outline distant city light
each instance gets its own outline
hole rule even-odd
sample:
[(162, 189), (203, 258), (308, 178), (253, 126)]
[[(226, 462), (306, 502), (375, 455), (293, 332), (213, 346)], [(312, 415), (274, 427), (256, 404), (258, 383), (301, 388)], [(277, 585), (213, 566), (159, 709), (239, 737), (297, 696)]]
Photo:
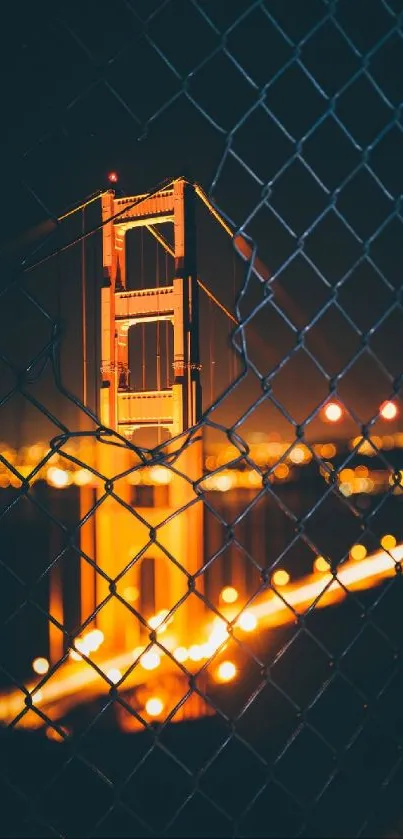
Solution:
[(356, 544), (351, 548), (350, 552), (350, 556), (353, 560), (357, 560), (357, 561), (365, 559), (367, 555), (367, 550), (364, 545), (360, 544)]
[(304, 460), (308, 459), (310, 455), (310, 452), (305, 450), (302, 446), (298, 445), (291, 450), (289, 457), (293, 463), (298, 464), (304, 462)]
[(217, 680), (225, 683), (232, 680), (235, 676), (237, 671), (234, 663), (230, 661), (222, 661), (216, 671), (216, 676)]
[(162, 701), (159, 697), (152, 697), (147, 700), (145, 705), (145, 709), (148, 715), (155, 717), (159, 716), (162, 712), (164, 708), (164, 705)]
[(277, 586), (287, 585), (290, 580), (290, 576), (287, 571), (283, 569), (279, 569), (272, 575), (272, 583)]
[(380, 407), (380, 413), (381, 417), (385, 420), (390, 421), (396, 418), (398, 414), (398, 409), (395, 403), (391, 401), (385, 401)]
[(323, 414), (324, 412), (324, 417), (326, 421), (334, 423), (340, 421), (343, 415), (343, 409), (339, 403), (332, 401), (327, 404), (324, 409)]
[(32, 667), (33, 671), (39, 675), (43, 675), (47, 673), (49, 669), (49, 661), (43, 657), (39, 657), (34, 659), (32, 663)]
[(287, 478), (290, 472), (288, 465), (284, 463), (281, 463), (275, 467), (274, 472), (275, 477), (280, 480), (283, 479)]
[(220, 596), (223, 601), (228, 604), (236, 602), (238, 598), (238, 592), (235, 587), (229, 586), (225, 586), (220, 593)]

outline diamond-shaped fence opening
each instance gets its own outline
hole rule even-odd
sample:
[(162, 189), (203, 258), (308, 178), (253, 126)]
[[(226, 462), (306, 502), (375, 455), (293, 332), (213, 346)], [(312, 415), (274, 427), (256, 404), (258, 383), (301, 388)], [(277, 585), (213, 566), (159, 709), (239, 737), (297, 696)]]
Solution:
[(195, 0), (120, 0), (109, 7), (89, 0), (79, 9), (64, 1), (13, 14), (3, 50), (3, 215), (0, 252), (0, 748), (1, 836), (18, 836), (403, 836), (401, 624), (403, 539), (401, 508), (403, 494), (401, 206), (403, 6), (401, 0), (239, 0), (229, 3)]

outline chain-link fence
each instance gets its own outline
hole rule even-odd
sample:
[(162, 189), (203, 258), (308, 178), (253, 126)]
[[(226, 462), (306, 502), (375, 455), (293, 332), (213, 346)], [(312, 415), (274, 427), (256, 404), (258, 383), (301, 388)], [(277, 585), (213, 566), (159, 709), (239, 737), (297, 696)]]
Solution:
[[(400, 836), (403, 832), (401, 601), (403, 435), (400, 416), (402, 368), (401, 248), (403, 0), (147, 0), (119, 1), (16, 5), (2, 46), (3, 190), (0, 369), (1, 631), (0, 659), (1, 791), (0, 833), (4, 836)], [(181, 176), (200, 186), (197, 221), (203, 414), (198, 426), (170, 441), (159, 426), (141, 438), (101, 424), (99, 397), (105, 367), (100, 351), (103, 227), (99, 196), (116, 183), (117, 196), (151, 194)], [(121, 391), (168, 392), (173, 384), (172, 333), (160, 322), (129, 335), (129, 372), (119, 367)], [(169, 287), (173, 279), (172, 243), (135, 230), (127, 234), (126, 289)], [(202, 461), (191, 457), (202, 438)]]

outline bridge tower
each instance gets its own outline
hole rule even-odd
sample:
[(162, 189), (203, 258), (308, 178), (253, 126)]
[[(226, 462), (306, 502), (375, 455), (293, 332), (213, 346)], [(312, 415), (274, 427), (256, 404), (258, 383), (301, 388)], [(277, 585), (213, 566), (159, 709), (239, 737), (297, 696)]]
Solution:
[[(102, 196), (102, 218), (103, 276), (100, 307), (101, 353), (101, 371), (99, 393), (99, 414), (102, 425), (130, 438), (136, 429), (158, 427), (167, 429), (173, 441), (162, 448), (170, 456), (182, 447), (188, 433), (201, 417), (198, 295), (193, 187), (183, 179), (179, 179), (152, 195), (117, 198), (112, 190)], [(175, 469), (187, 478), (168, 472), (170, 484), (155, 488), (152, 504), (138, 508), (133, 500), (134, 489), (129, 476), (113, 480), (113, 491), (123, 504), (111, 495), (102, 501), (95, 514), (95, 554), (98, 571), (94, 573), (87, 563), (82, 576), (81, 616), (84, 621), (94, 608), (109, 597), (97, 614), (97, 626), (104, 632), (106, 648), (122, 649), (140, 642), (142, 635), (140, 622), (118, 601), (131, 593), (132, 607), (148, 619), (151, 615), (142, 613), (141, 606), (144, 585), (152, 588), (155, 611), (170, 609), (183, 600), (175, 613), (172, 631), (186, 644), (197, 627), (197, 616), (201, 611), (201, 601), (193, 594), (189, 595), (189, 577), (201, 568), (203, 561), (203, 507), (190, 482), (201, 477), (203, 469), (201, 433), (174, 460)], [(172, 387), (161, 390), (135, 390), (131, 388), (128, 353), (129, 328), (157, 321), (169, 321), (173, 328), (174, 367)], [(171, 285), (156, 288), (128, 290), (126, 286), (126, 232), (135, 227), (144, 227), (174, 255), (174, 276)], [(99, 444), (97, 469), (111, 481), (137, 461), (132, 451), (114, 446)], [(174, 244), (172, 249), (158, 231), (158, 224), (173, 223)], [(109, 578), (116, 581), (117, 596), (110, 596)], [(123, 569), (129, 565), (129, 569), (121, 576)]]

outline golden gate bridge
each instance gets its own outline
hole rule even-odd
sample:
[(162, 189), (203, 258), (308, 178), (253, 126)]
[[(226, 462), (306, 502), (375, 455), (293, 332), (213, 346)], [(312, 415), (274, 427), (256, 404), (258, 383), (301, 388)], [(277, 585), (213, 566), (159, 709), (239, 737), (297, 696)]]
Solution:
[[(100, 371), (97, 410), (102, 433), (97, 440), (84, 430), (78, 435), (76, 452), (63, 465), (63, 438), (45, 464), (48, 483), (61, 489), (74, 482), (80, 493), (80, 521), (78, 528), (80, 559), (80, 627), (67, 649), (63, 628), (63, 601), (60, 578), (50, 587), (49, 660), (39, 656), (32, 664), (38, 678), (21, 688), (4, 691), (0, 697), (0, 721), (32, 728), (44, 726), (49, 716), (55, 721), (55, 733), (64, 736), (56, 721), (78, 703), (117, 689), (125, 691), (144, 686), (141, 713), (146, 720), (167, 718), (167, 686), (172, 675), (201, 675), (212, 664), (217, 683), (231, 683), (239, 677), (235, 658), (228, 655), (228, 647), (266, 630), (291, 622), (308, 609), (325, 607), (346, 597), (347, 592), (368, 588), (393, 575), (403, 556), (403, 546), (386, 533), (378, 551), (370, 555), (353, 548), (348, 559), (334, 574), (326, 557), (317, 556), (314, 573), (295, 583), (282, 568), (274, 571), (269, 589), (266, 582), (251, 593), (241, 572), (234, 585), (225, 586), (213, 604), (204, 591), (204, 494), (210, 490), (226, 491), (243, 485), (264, 492), (263, 476), (257, 471), (236, 469), (237, 448), (233, 447), (235, 467), (210, 454), (210, 472), (206, 474), (200, 372), (198, 291), (200, 287), (235, 324), (239, 323), (199, 278), (196, 264), (194, 202), (198, 196), (233, 240), (236, 248), (263, 284), (270, 274), (242, 235), (235, 235), (200, 187), (179, 178), (151, 194), (117, 198), (112, 190), (101, 193), (103, 277), (100, 295)], [(173, 328), (173, 385), (162, 388), (159, 374), (155, 390), (135, 389), (130, 382), (128, 330), (145, 324), (166, 322)], [(126, 233), (134, 228), (144, 228), (174, 260), (174, 276), (171, 284), (133, 290), (126, 287)], [(308, 446), (299, 442), (272, 444), (271, 480), (286, 480), (291, 469), (311, 461), (314, 456), (325, 458), (324, 482), (336, 447), (326, 443)], [(344, 497), (356, 492), (384, 491), (391, 485), (388, 474), (346, 468), (337, 474), (337, 486)], [(137, 431), (162, 428), (169, 438), (155, 448), (150, 459), (134, 442)], [(143, 614), (135, 607), (152, 564), (154, 614)], [(132, 501), (133, 486), (141, 484), (167, 490), (136, 509)], [(38, 479), (39, 471), (31, 468), (29, 463), (15, 465), (10, 484)], [(84, 406), (86, 402), (86, 311), (83, 303)], [(159, 225), (173, 224), (173, 245), (160, 233)], [(355, 450), (371, 449), (371, 438), (352, 441)], [(394, 481), (394, 492), (401, 492), (401, 476)], [(195, 714), (207, 713), (206, 706), (196, 707)], [(402, 434), (393, 443), (400, 446)], [(374, 447), (383, 445), (380, 437)]]

